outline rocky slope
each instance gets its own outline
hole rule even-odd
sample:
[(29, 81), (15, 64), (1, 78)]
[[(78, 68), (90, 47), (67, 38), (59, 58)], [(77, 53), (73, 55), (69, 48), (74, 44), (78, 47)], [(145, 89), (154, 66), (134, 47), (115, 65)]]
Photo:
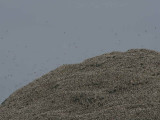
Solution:
[(110, 120), (114, 119), (119, 120), (156, 120), (160, 119), (160, 53), (152, 50), (142, 49), (132, 49), (125, 52), (114, 52), (108, 53), (85, 60), (81, 63), (77, 64), (63, 65), (43, 76), (37, 79), (25, 86), (19, 89), (9, 96), (0, 106), (0, 120)]

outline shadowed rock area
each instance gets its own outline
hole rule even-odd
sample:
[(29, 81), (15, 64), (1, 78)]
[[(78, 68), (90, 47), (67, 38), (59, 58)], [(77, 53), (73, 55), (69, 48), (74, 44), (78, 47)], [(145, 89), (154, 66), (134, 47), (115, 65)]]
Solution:
[(125, 52), (114, 52), (108, 53), (85, 60), (81, 63), (77, 64), (63, 65), (43, 76), (37, 79), (25, 86), (19, 89), (9, 96), (0, 106), (0, 120), (159, 120), (160, 118), (160, 53), (152, 50), (142, 49), (132, 49)]

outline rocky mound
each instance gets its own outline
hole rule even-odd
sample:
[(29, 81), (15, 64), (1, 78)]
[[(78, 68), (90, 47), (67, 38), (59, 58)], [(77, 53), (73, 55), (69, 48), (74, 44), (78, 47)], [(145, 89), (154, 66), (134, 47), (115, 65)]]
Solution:
[(113, 52), (94, 57), (86, 60), (79, 64), (63, 65), (43, 76), (35, 80), (29, 84), (16, 91), (7, 98), (0, 106), (0, 120), (114, 120), (159, 120), (160, 118), (160, 53), (155, 51), (144, 49), (132, 49), (125, 52)]

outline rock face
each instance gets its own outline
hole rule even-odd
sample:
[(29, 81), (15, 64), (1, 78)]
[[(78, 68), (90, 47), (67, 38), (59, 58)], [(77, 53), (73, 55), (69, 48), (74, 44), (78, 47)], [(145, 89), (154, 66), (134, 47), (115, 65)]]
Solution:
[(142, 49), (132, 49), (125, 52), (113, 52), (94, 57), (86, 60), (79, 64), (63, 65), (43, 76), (37, 79), (25, 86), (19, 89), (9, 96), (0, 106), (0, 120), (152, 120), (160, 120), (160, 53), (152, 50)]

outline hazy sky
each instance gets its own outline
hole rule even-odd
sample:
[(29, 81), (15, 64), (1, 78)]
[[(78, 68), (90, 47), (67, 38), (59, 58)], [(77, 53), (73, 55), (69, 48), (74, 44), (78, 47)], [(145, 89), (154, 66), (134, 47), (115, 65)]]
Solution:
[(53, 69), (63, 64), (76, 63), (80, 62), (87, 58), (116, 50), (125, 51), (132, 48), (145, 48), (160, 51), (160, 0), (0, 0), (0, 103), (14, 91)]

